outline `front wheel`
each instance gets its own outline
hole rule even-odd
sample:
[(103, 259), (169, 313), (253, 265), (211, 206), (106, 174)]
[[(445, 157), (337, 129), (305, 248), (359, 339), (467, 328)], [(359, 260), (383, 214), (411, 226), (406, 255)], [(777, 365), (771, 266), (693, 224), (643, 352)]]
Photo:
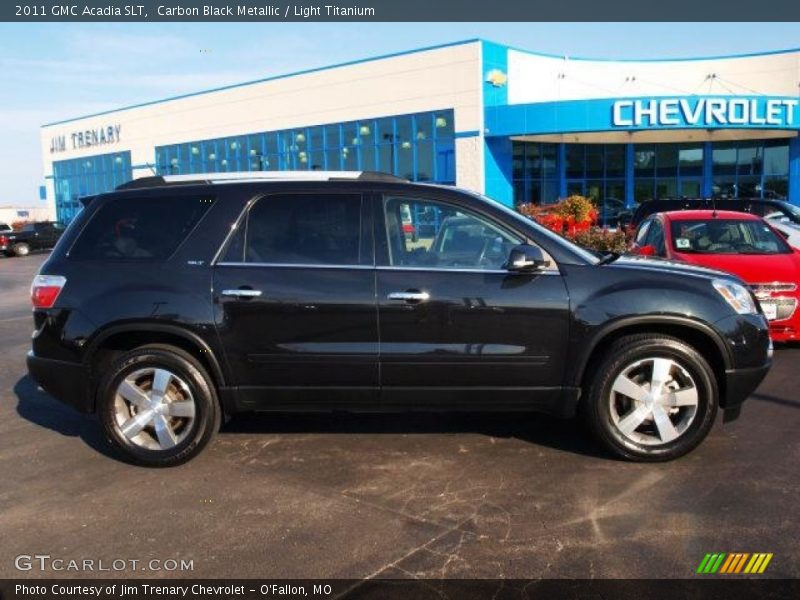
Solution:
[(594, 371), (582, 409), (583, 418), (598, 440), (616, 455), (629, 460), (650, 462), (671, 460), (689, 452), (702, 442), (712, 427), (718, 407), (718, 388), (715, 375), (708, 363), (694, 348), (680, 340), (662, 335), (635, 335), (622, 338), (613, 344), (600, 362), (594, 365)]
[(12, 252), (15, 256), (20, 257), (27, 256), (30, 252), (30, 246), (24, 243), (20, 243), (12, 246)]
[(153, 345), (142, 347), (127, 353), (115, 362), (100, 385), (98, 400), (98, 412), (108, 438), (130, 460), (143, 465), (159, 467), (178, 465), (197, 455), (210, 440), (220, 425), (220, 410), (213, 382), (201, 364), (186, 352), (169, 346)]

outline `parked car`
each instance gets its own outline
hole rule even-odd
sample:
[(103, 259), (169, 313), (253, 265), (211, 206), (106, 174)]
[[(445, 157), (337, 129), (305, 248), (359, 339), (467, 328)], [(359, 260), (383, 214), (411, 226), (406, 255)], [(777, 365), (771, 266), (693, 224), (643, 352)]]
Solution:
[(797, 289), (800, 278), (800, 250), (794, 249), (764, 220), (751, 214), (729, 211), (690, 211), (686, 210), (652, 215), (642, 223), (636, 233), (632, 249), (634, 253), (680, 261), (730, 272), (744, 280), (754, 292), (770, 324), (770, 333), (774, 341), (792, 341), (800, 339), (800, 314), (797, 309), (800, 294)]
[(768, 214), (764, 217), (770, 225), (784, 236), (788, 244), (796, 249), (800, 249), (800, 223), (794, 221), (782, 212), (774, 212)]
[(5, 223), (0, 222), (0, 234), (9, 232), (13, 232), (13, 228), (9, 225)]
[(662, 199), (647, 201), (640, 203), (634, 212), (629, 225), (629, 230), (634, 230), (649, 216), (656, 213), (683, 210), (719, 210), (743, 212), (755, 215), (759, 217), (765, 217), (769, 214), (779, 213), (793, 223), (800, 225), (800, 208), (782, 200), (753, 198), (724, 199), (706, 198), (681, 198), (679, 199)]
[[(689, 452), (707, 436), (719, 407), (730, 420), (770, 369), (772, 349), (767, 322), (750, 293), (736, 277), (707, 269), (589, 253), (506, 207), (470, 192), (448, 187), (418, 184), (377, 173), (278, 173), (167, 176), (135, 180), (112, 192), (88, 199), (32, 283), (35, 331), (27, 361), (30, 374), (47, 392), (86, 413), (97, 413), (109, 440), (131, 460), (154, 466), (174, 465), (195, 456), (209, 441), (224, 416), (251, 411), (539, 411), (562, 417), (580, 416), (603, 445), (621, 458), (643, 461), (669, 460)], [(438, 242), (409, 240), (402, 227), (405, 210), (422, 215)], [(468, 233), (469, 243), (450, 253), (448, 231)]]
[(0, 251), (7, 256), (24, 256), (35, 250), (48, 249), (54, 247), (66, 227), (60, 222), (37, 222), (28, 224), (21, 230), (0, 234)]
[(599, 205), (597, 224), (602, 227), (621, 228), (629, 224), (632, 217), (632, 211), (626, 207), (625, 201), (615, 198), (607, 198)]

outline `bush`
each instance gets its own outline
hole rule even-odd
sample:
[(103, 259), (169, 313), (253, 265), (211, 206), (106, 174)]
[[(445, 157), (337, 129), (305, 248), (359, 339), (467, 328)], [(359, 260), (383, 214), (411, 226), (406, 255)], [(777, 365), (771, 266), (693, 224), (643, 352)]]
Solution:
[(590, 199), (577, 195), (572, 195), (553, 204), (537, 205), (529, 203), (517, 206), (517, 210), (524, 215), (535, 220), (539, 223), (557, 233), (564, 235), (573, 235), (579, 232), (588, 230), (597, 220), (597, 211)]
[(33, 221), (25, 220), (19, 220), (11, 223), (11, 226), (14, 231), (20, 231), (27, 225), (31, 223), (33, 223)]
[(560, 201), (553, 206), (553, 212), (567, 221), (571, 221), (578, 225), (596, 221), (597, 217), (597, 212), (592, 202), (588, 198), (578, 195), (572, 195)]
[(612, 231), (598, 227), (591, 227), (589, 229), (566, 235), (566, 237), (578, 245), (588, 249), (603, 252), (615, 252), (621, 254), (627, 251), (628, 241), (625, 232), (620, 230)]

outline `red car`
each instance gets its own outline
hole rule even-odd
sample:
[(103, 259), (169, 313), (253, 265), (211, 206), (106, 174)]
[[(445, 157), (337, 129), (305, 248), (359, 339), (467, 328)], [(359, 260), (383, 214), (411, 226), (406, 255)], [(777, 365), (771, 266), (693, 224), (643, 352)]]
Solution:
[(796, 310), (800, 299), (798, 284), (800, 280), (800, 251), (789, 246), (784, 237), (760, 218), (751, 214), (728, 211), (696, 210), (658, 213), (644, 220), (637, 229), (631, 251), (639, 255), (656, 256), (721, 270), (737, 275), (748, 284), (760, 302), (763, 311), (770, 323), (770, 335), (774, 341), (787, 341), (800, 340), (800, 313)]

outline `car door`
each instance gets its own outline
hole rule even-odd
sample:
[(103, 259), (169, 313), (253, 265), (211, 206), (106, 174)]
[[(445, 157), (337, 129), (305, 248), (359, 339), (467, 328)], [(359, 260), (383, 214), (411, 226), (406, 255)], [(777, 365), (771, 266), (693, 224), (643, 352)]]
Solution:
[[(541, 273), (515, 274), (502, 268), (512, 247), (526, 240), (485, 214), (449, 200), (386, 194), (376, 200), (376, 289), (378, 301), (382, 404), (418, 408), (521, 408), (554, 401), (560, 393), (568, 338), (569, 302), (563, 278), (551, 258), (551, 267)], [(416, 215), (415, 236), (404, 235), (402, 214)]]
[(370, 207), (359, 193), (328, 193), (313, 191), (262, 196), (252, 203), (214, 268), (213, 283), (217, 327), (241, 402), (256, 408), (313, 408), (314, 402), (323, 407), (362, 407), (378, 398), (378, 338), (375, 302), (373, 248)]

